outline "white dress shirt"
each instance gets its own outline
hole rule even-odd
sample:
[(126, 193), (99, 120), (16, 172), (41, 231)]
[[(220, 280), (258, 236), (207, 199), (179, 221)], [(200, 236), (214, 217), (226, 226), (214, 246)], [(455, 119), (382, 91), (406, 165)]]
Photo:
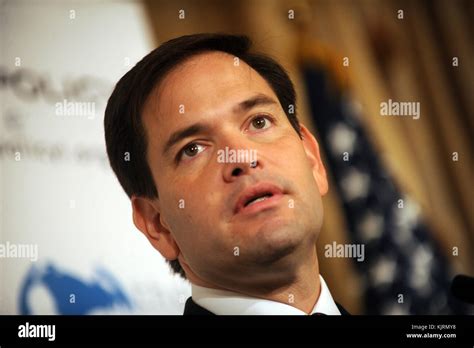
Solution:
[[(192, 284), (192, 298), (195, 303), (213, 313), (217, 315), (308, 315), (304, 311), (287, 304), (270, 300), (252, 297), (231, 291), (214, 289), (199, 286)], [(342, 315), (336, 305), (324, 280), (320, 274), (320, 295), (311, 313), (320, 313), (328, 315)]]

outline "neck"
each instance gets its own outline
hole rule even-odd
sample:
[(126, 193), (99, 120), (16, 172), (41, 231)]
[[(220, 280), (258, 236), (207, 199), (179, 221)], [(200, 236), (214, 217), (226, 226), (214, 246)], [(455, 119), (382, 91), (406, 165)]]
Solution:
[(263, 294), (255, 294), (256, 296), (290, 305), (303, 311), (308, 314), (312, 311), (319, 297), (321, 284), (320, 285), (319, 270), (317, 256), (315, 251), (308, 260), (308, 262), (304, 263), (297, 271), (295, 276), (292, 282), (288, 284), (275, 289), (269, 293)]
[(208, 283), (197, 277), (193, 276), (188, 278), (193, 284), (204, 287), (230, 291), (241, 293), (246, 295), (283, 303), (294, 307), (308, 314), (310, 314), (319, 298), (321, 285), (319, 275), (319, 268), (316, 251), (314, 250), (307, 262), (301, 265), (297, 270), (290, 283), (279, 286), (268, 291), (260, 291), (264, 287), (259, 286), (258, 289), (252, 288), (242, 288), (236, 289), (227, 288)]

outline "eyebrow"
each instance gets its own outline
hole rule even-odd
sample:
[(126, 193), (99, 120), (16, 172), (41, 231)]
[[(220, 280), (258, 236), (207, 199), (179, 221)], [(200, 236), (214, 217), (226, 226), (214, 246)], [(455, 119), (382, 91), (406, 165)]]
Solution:
[(170, 136), (164, 147), (163, 152), (165, 154), (170, 151), (173, 146), (181, 140), (199, 133), (204, 133), (209, 131), (210, 127), (201, 123), (197, 123), (192, 125), (181, 130), (176, 131)]
[[(186, 138), (194, 135), (202, 133), (209, 132), (211, 127), (205, 124), (201, 123), (196, 123), (177, 131), (173, 132), (166, 143), (163, 150), (163, 154), (168, 153), (173, 146), (177, 143)], [(237, 104), (232, 110), (234, 114), (246, 112), (257, 106), (270, 105), (277, 105), (278, 103), (273, 99), (263, 94), (258, 94)]]
[(278, 104), (274, 99), (267, 96), (263, 94), (258, 94), (248, 99), (241, 102), (234, 107), (233, 110), (234, 113), (243, 112), (247, 111), (257, 106), (270, 105), (274, 105)]

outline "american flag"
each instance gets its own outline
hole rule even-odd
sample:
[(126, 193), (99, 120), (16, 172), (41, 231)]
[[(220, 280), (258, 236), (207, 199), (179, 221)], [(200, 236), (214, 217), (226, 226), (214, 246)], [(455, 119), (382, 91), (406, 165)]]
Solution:
[(310, 103), (313, 122), (318, 132), (320, 145), (324, 150), (327, 160), (326, 167), (335, 179), (337, 189), (342, 201), (352, 243), (365, 245), (365, 261), (355, 263), (364, 283), (365, 311), (368, 314), (467, 314), (467, 307), (452, 297), (448, 291), (453, 277), (448, 260), (442, 253), (423, 221), (417, 203), (399, 190), (379, 159), (376, 150), (368, 138), (359, 120), (358, 110), (348, 96), (334, 90), (328, 73), (314, 64), (302, 64), (304, 79)]

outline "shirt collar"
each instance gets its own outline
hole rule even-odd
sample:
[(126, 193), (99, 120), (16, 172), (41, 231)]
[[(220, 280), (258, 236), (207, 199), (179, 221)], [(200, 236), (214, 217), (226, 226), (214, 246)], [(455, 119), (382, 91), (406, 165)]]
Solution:
[[(219, 315), (306, 315), (306, 313), (290, 305), (275, 301), (257, 298), (226, 290), (213, 289), (199, 286), (192, 284), (192, 298), (195, 303), (213, 313)], [(320, 295), (311, 313), (320, 313), (328, 315), (339, 315), (341, 314), (331, 295), (326, 283), (320, 274)]]

